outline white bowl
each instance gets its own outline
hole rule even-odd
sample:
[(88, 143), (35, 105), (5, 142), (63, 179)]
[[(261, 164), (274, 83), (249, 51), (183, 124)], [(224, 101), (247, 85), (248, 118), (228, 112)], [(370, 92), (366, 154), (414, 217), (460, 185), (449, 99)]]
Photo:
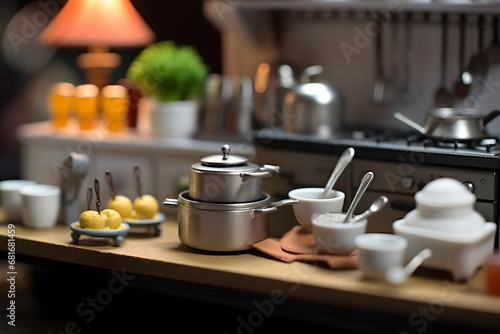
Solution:
[(342, 223), (346, 214), (338, 212), (329, 212), (325, 213), (312, 215), (312, 230), (316, 243), (323, 252), (330, 254), (347, 255), (352, 253), (356, 249), (355, 238), (366, 231), (367, 219), (362, 220), (354, 223)]
[(313, 214), (318, 213), (330, 212), (333, 211), (342, 212), (345, 197), (344, 193), (338, 190), (332, 190), (330, 193), (328, 198), (322, 199), (319, 198), (325, 188), (319, 188), (311, 187), (309, 188), (300, 188), (292, 190), (288, 193), (289, 198), (299, 200), (299, 203), (293, 204), (293, 211), (296, 219), (302, 226), (310, 230), (312, 229), (312, 222), (311, 218)]
[(468, 280), (493, 252), (496, 228), (496, 224), (492, 222), (484, 223), (482, 227), (473, 231), (461, 232), (440, 231), (440, 230), (424, 228), (410, 225), (404, 218), (393, 223), (393, 229), (395, 234), (406, 238), (409, 243), (408, 250), (406, 253), (406, 260), (410, 260), (420, 251), (425, 248), (431, 248), (433, 256), (426, 261), (423, 266), (431, 268), (445, 270), (451, 272), (455, 280)]

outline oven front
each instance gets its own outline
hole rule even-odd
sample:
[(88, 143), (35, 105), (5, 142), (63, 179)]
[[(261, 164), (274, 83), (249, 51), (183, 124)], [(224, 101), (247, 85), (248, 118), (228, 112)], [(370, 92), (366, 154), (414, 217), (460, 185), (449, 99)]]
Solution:
[(391, 162), (360, 159), (352, 161), (352, 189), (356, 188), (363, 175), (368, 171), (374, 172), (375, 178), (360, 202), (359, 206), (360, 210), (368, 208), (371, 202), (381, 195), (387, 196), (389, 200), (388, 205), (382, 210), (374, 215), (367, 227), (368, 232), (392, 232), (392, 224), (395, 220), (400, 219), (408, 212), (415, 208), (414, 195), (432, 180), (443, 177), (453, 178), (461, 182), (476, 195), (476, 201), (475, 208), (487, 221), (498, 222), (499, 207), (496, 198), (496, 190), (498, 182), (496, 171), (471, 169), (465, 170), (461, 168), (426, 165), (423, 161), (409, 161)]
[[(432, 180), (442, 177), (450, 177), (462, 182), (477, 198), (475, 209), (488, 221), (495, 222), (498, 226), (499, 218), (498, 189), (498, 170), (492, 169), (453, 167), (429, 164), (426, 155), (413, 152), (400, 155), (390, 161), (373, 159), (380, 154), (374, 148), (367, 159), (363, 149), (358, 150), (354, 147), (357, 153), (354, 159), (344, 172), (334, 188), (344, 191), (346, 195), (344, 210), (346, 210), (364, 174), (369, 171), (374, 172), (375, 178), (358, 205), (356, 214), (366, 210), (377, 197), (384, 195), (390, 200), (384, 209), (370, 217), (367, 232), (381, 232), (392, 233), (393, 222), (404, 217), (407, 213), (415, 208), (414, 195)], [(269, 163), (278, 165), (282, 168), (279, 174), (267, 179), (263, 183), (263, 189), (271, 195), (274, 200), (286, 198), (289, 190), (301, 187), (324, 187), (340, 155), (345, 147), (325, 146), (320, 149), (304, 151), (301, 145), (296, 145), (291, 148), (270, 145), (258, 148), (256, 158), (258, 164)], [(291, 207), (281, 209), (271, 216), (271, 235), (279, 237), (296, 223)], [(496, 248), (499, 239), (497, 229)]]

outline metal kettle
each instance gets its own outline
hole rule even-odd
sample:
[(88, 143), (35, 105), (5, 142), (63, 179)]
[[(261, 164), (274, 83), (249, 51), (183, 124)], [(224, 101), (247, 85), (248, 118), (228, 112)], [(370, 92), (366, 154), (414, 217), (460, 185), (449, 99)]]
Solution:
[(305, 69), (301, 77), (300, 83), (291, 90), (286, 93), (284, 104), (284, 130), (287, 132), (314, 135), (323, 138), (327, 138), (341, 126), (342, 104), (340, 92), (334, 87), (326, 83), (316, 82), (311, 82), (311, 77), (323, 73), (323, 67), (319, 65), (315, 65)]

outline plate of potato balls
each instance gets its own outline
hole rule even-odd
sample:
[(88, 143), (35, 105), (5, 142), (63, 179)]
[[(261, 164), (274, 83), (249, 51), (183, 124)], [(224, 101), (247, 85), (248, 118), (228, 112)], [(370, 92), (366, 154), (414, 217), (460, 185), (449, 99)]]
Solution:
[(160, 225), (165, 219), (165, 215), (159, 211), (159, 205), (157, 200), (151, 195), (147, 194), (143, 194), (142, 189), (139, 171), (137, 165), (134, 169), (134, 174), (137, 196), (133, 201), (126, 196), (117, 194), (114, 186), (112, 177), (110, 172), (106, 170), (106, 181), (111, 190), (111, 197), (107, 204), (107, 209), (114, 210), (120, 214), (122, 221), (128, 223), (131, 227), (152, 226), (154, 227), (154, 235), (159, 235), (161, 231)]
[(70, 229), (73, 231), (71, 235), (74, 242), (78, 243), (79, 239), (82, 234), (94, 237), (111, 237), (117, 246), (121, 245), (130, 228), (129, 224), (123, 221), (121, 215), (116, 210), (108, 208), (101, 211), (100, 208), (100, 194), (99, 179), (94, 179), (94, 188), (97, 196), (96, 205), (96, 210), (91, 210), (92, 192), (92, 187), (88, 187), (87, 198), (88, 209), (81, 213), (78, 222), (74, 222), (70, 224)]

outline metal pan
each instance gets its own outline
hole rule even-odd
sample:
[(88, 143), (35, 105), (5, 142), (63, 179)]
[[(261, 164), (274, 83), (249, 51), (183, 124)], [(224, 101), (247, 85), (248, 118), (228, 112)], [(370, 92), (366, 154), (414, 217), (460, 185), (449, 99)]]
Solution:
[(166, 198), (163, 204), (177, 208), (179, 225), (179, 238), (184, 245), (201, 250), (226, 252), (250, 249), (253, 244), (268, 237), (268, 229), (269, 225), (268, 214), (277, 211), (279, 206), (295, 204), (299, 201), (287, 199), (276, 202), (271, 202), (269, 194), (263, 192), (259, 200), (247, 203), (207, 203), (194, 200), (188, 194), (188, 190), (179, 194), (178, 199)]
[(486, 138), (488, 135), (485, 128), (486, 125), (495, 118), (500, 115), (500, 109), (494, 110), (484, 116), (479, 114), (474, 109), (458, 108), (437, 108), (430, 111), (427, 116), (423, 126), (417, 123), (398, 112), (394, 113), (393, 116), (404, 123), (413, 128), (422, 134), (430, 138), (447, 141), (456, 140), (462, 141)]

